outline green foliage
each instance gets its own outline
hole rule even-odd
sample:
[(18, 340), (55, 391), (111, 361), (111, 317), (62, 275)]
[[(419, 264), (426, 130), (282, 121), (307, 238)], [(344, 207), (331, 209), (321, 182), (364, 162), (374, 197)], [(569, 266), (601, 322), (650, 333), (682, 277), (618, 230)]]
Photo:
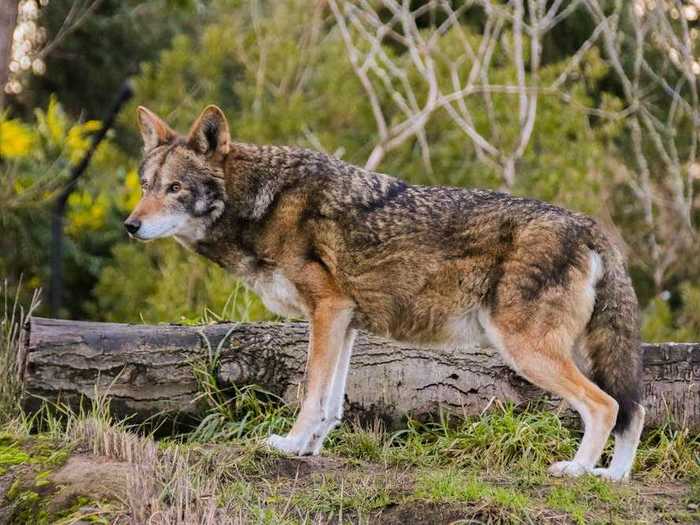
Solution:
[[(69, 36), (59, 39), (54, 50), (46, 56), (46, 73), (30, 77), (22, 98), (22, 108), (27, 113), (29, 108), (46, 106), (50, 94), (55, 93), (73, 115), (86, 115), (90, 118), (101, 118), (114, 99), (123, 82), (137, 70), (139, 62), (153, 59), (160, 49), (167, 44), (174, 33), (186, 30), (195, 8), (193, 0), (102, 0), (90, 16), (85, 16)], [(76, 4), (71, 0), (52, 0), (40, 10), (39, 24), (47, 31), (48, 42), (52, 40), (65, 28), (67, 14), (72, 7), (80, 14), (87, 4)]]
[(386, 506), (392, 501), (387, 486), (379, 480), (375, 480), (364, 478), (359, 478), (344, 480), (340, 482), (331, 477), (325, 478), (322, 475), (317, 488), (312, 491), (299, 492), (293, 496), (292, 501), (294, 505), (314, 514), (319, 513), (325, 514), (342, 512), (343, 509), (360, 513), (361, 515)]
[(572, 456), (576, 449), (577, 437), (564, 427), (556, 414), (549, 412), (543, 414), (516, 410), (511, 404), (491, 411), (479, 418), (460, 420), (456, 425), (445, 419), (432, 423), (408, 422), (407, 428), (392, 435), (389, 442), (397, 447), (389, 450), (388, 455), (396, 463), (411, 463), (418, 461), (420, 465), (442, 465), (449, 463), (466, 467), (479, 466), (498, 471), (516, 467), (533, 477), (541, 476), (549, 463), (557, 458), (563, 459)]
[(239, 387), (233, 385), (225, 389), (219, 385), (216, 374), (220, 364), (220, 353), (230, 334), (230, 330), (214, 349), (207, 339), (207, 357), (193, 362), (193, 371), (199, 386), (200, 393), (196, 400), (202, 400), (208, 407), (207, 414), (200, 422), (196, 429), (188, 435), (188, 440), (194, 442), (207, 442), (227, 440), (244, 437), (262, 437), (274, 433), (279, 433), (291, 426), (292, 412), (282, 403), (280, 398), (254, 385)]
[(95, 288), (94, 301), (89, 306), (89, 311), (94, 318), (107, 320), (124, 321), (166, 322), (171, 321), (187, 322), (202, 320), (239, 320), (250, 321), (270, 318), (259, 299), (241, 286), (237, 280), (224, 270), (168, 241), (145, 245), (134, 242), (115, 245), (113, 259), (104, 269)]
[(42, 524), (57, 523), (56, 519), (64, 515), (63, 508), (52, 508), (50, 496), (55, 488), (50, 478), (51, 474), (66, 462), (71, 452), (71, 447), (59, 442), (55, 438), (45, 435), (33, 437), (20, 436), (4, 432), (0, 436), (0, 475), (5, 477), (11, 484), (4, 493), (2, 498), (4, 523), (15, 524), (35, 523)]
[[(134, 517), (144, 503), (151, 512), (173, 512), (174, 517), (183, 515), (182, 503), (194, 505), (198, 498), (212, 498), (220, 509), (247, 522), (282, 523), (329, 521), (371, 521), (382, 513), (401, 506), (419, 521), (448, 510), (485, 523), (536, 523), (554, 517), (561, 522), (596, 523), (641, 521), (692, 523), (696, 514), (688, 504), (696, 500), (700, 445), (697, 437), (668, 425), (648, 433), (643, 439), (633, 485), (621, 485), (590, 476), (568, 481), (537, 476), (549, 463), (571, 453), (569, 436), (562, 433), (552, 414), (532, 409), (519, 411), (511, 407), (498, 407), (478, 417), (437, 421), (427, 426), (409, 422), (409, 428), (388, 434), (379, 423), (368, 427), (344, 425), (334, 432), (332, 446), (317, 459), (288, 458), (268, 451), (259, 439), (269, 430), (278, 430), (280, 404), (271, 398), (261, 399), (258, 392), (240, 391), (228, 403), (239, 408), (225, 414), (218, 406), (211, 409), (242, 432), (214, 435), (196, 432), (181, 439), (156, 442), (150, 437), (140, 436), (110, 418), (105, 404), (99, 399), (83, 414), (66, 410), (63, 418), (40, 425), (49, 432), (35, 437), (20, 437), (6, 433), (0, 435), (0, 466), (29, 468), (29, 473), (11, 487), (8, 496), (17, 504), (11, 512), (16, 524), (31, 515), (36, 523), (70, 523), (92, 512), (106, 517), (126, 510), (102, 505), (85, 496), (56, 511), (50, 509), (52, 485), (50, 472), (63, 465), (76, 446), (84, 460), (94, 455), (139, 464), (126, 488), (128, 512)], [(458, 454), (449, 449), (441, 456), (438, 451), (456, 440), (473, 448)], [(542, 443), (553, 451), (550, 456), (532, 454)], [(510, 443), (504, 442), (504, 432), (521, 434)], [(210, 366), (216, 366), (216, 349), (210, 349)], [(241, 425), (242, 415), (251, 413), (251, 424)], [(529, 456), (522, 462), (509, 454), (519, 452)], [(525, 425), (537, 426), (537, 432), (525, 432)], [(212, 444), (209, 439), (226, 441), (223, 445)], [(491, 436), (497, 444), (490, 443), (482, 437)], [(664, 497), (655, 499), (653, 493), (661, 491)]]
[[(0, 114), (0, 158), (6, 159), (7, 163), (0, 166), (5, 172), (0, 183), (0, 201), (3, 205), (0, 216), (6, 220), (11, 218), (13, 212), (29, 208), (33, 210), (64, 182), (67, 166), (79, 160), (88, 148), (90, 134), (100, 128), (101, 124), (97, 121), (76, 122), (66, 114), (56, 98), (52, 96), (49, 100), (46, 109), (36, 107), (33, 122), (26, 122)], [(97, 165), (113, 160), (113, 152), (108, 145), (97, 151), (94, 161)]]
[(475, 502), (489, 495), (492, 489), (489, 485), (482, 482), (473, 477), (469, 477), (460, 471), (428, 471), (417, 478), (416, 483), (415, 496), (435, 501), (452, 501)]
[(575, 524), (582, 525), (588, 523), (585, 515), (595, 509), (602, 503), (614, 504), (618, 503), (623, 499), (620, 493), (624, 491), (612, 486), (604, 481), (594, 477), (586, 476), (570, 484), (555, 486), (547, 496), (547, 503), (550, 507), (567, 512)]
[(679, 286), (680, 296), (680, 305), (673, 309), (669, 301), (660, 296), (652, 299), (643, 311), (642, 337), (645, 341), (654, 342), (674, 341), (679, 342), (688, 342), (697, 341), (700, 334), (700, 285), (689, 282), (684, 282)]
[(31, 299), (26, 310), (20, 302), (20, 296), (21, 284), (12, 292), (6, 279), (0, 286), (0, 425), (4, 426), (17, 417), (19, 410), (19, 397), (22, 389), (18, 374), (18, 357), (22, 334), (22, 329), (28, 317), (36, 310), (39, 301), (37, 292)]
[(643, 437), (636, 462), (640, 468), (646, 470), (649, 477), (665, 479), (680, 477), (700, 477), (700, 435), (691, 433), (687, 427), (683, 428), (683, 422), (669, 422), (650, 431)]
[[(120, 224), (140, 197), (137, 169), (142, 144), (135, 124), (135, 106), (146, 105), (184, 132), (205, 105), (216, 102), (228, 115), (234, 140), (262, 143), (285, 143), (320, 149), (363, 165), (376, 139), (376, 126), (370, 103), (348, 60), (347, 50), (327, 8), (300, 0), (268, 2), (161, 0), (149, 2), (107, 0), (47, 58), (46, 76), (33, 78), (20, 101), (0, 118), (0, 223), (2, 228), (0, 274), (15, 284), (23, 273), (27, 291), (47, 285), (50, 198), (65, 179), (68, 166), (80, 157), (97, 122), (111, 102), (127, 74), (134, 73), (135, 98), (120, 115), (115, 130), (99, 151), (69, 202), (65, 268), (66, 307), (60, 315), (116, 321), (189, 321), (193, 319), (264, 319), (270, 317), (258, 300), (239, 290), (239, 284), (220, 269), (165, 240), (146, 245), (129, 242)], [(544, 91), (538, 98), (537, 117), (530, 144), (518, 166), (513, 191), (589, 213), (615, 225), (635, 255), (645, 249), (648, 234), (636, 195), (619, 179), (620, 166), (629, 164), (629, 132), (623, 119), (599, 119), (595, 113), (616, 113), (622, 108), (619, 90), (597, 44), (584, 52), (565, 84), (566, 99), (559, 90)], [(416, 183), (499, 188), (500, 174), (479, 159), (473, 146), (442, 108), (433, 114), (425, 130), (430, 147), (432, 171), (425, 168), (417, 142), (409, 141), (385, 157), (380, 169)], [(629, 263), (644, 310), (644, 338), (652, 341), (700, 339), (699, 266), (676, 263), (661, 287), (653, 278), (654, 271), (633, 255)], [(497, 147), (510, 151), (518, 141), (517, 94), (494, 91), (488, 108), (480, 95), (465, 99), (476, 129)], [(562, 21), (545, 39), (539, 82), (548, 87), (563, 73), (574, 52), (594, 27), (583, 7)], [(488, 70), (490, 84), (514, 84), (518, 74), (508, 57), (511, 28), (506, 23)], [(439, 36), (443, 55), (436, 59), (439, 85), (447, 91), (452, 82), (449, 65), (464, 54), (462, 37), (454, 27)], [(475, 50), (482, 44), (482, 14), (477, 7), (464, 12), (463, 36)], [(50, 1), (40, 20), (51, 36), (57, 32), (71, 3), (65, 0)], [(427, 97), (427, 87), (413, 67), (408, 79), (420, 101)], [(399, 66), (411, 63), (398, 45), (386, 49)], [(689, 145), (691, 123), (678, 124), (680, 146)], [(464, 84), (474, 60), (466, 56), (456, 79)], [(394, 107), (393, 94), (379, 90), (382, 107)], [(668, 302), (656, 298), (664, 288), (672, 295)], [(388, 114), (391, 123), (402, 115)]]
[(25, 452), (13, 441), (6, 443), (9, 439), (4, 435), (0, 441), (0, 475), (4, 474), (9, 466), (15, 465), (27, 462), (29, 459), (29, 455)]
[[(46, 108), (36, 108), (33, 120), (24, 122), (0, 116), (0, 126), (9, 123), (15, 128), (24, 130), (20, 133), (1, 137), (14, 152), (13, 156), (0, 166), (0, 221), (4, 234), (0, 240), (0, 249), (4, 255), (0, 259), (0, 274), (7, 278), (12, 286), (16, 286), (24, 275), (24, 299), (28, 302), (33, 290), (46, 284), (48, 273), (50, 213), (56, 193), (66, 181), (69, 167), (83, 156), (89, 146), (90, 136), (102, 125), (96, 121), (78, 122), (67, 115), (55, 97), (51, 97)], [(77, 313), (92, 284), (90, 278), (99, 273), (101, 250), (114, 240), (114, 216), (109, 216), (111, 202), (122, 192), (106, 192), (108, 179), (100, 174), (112, 173), (121, 155), (108, 139), (97, 150), (86, 176), (89, 183), (82, 186), (68, 202), (66, 229), (68, 236), (66, 244), (66, 279), (67, 299)], [(22, 146), (28, 141), (31, 147)]]

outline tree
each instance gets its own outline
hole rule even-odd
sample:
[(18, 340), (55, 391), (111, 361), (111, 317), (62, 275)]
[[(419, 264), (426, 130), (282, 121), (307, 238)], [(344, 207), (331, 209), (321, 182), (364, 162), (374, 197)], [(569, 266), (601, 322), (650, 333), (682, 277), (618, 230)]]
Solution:
[[(103, 0), (98, 9), (48, 55), (46, 77), (32, 80), (21, 97), (27, 113), (53, 90), (66, 97), (69, 116), (100, 114), (110, 93), (104, 86), (119, 85), (127, 63), (141, 62), (134, 77), (135, 101), (126, 108), (112, 134), (109, 163), (99, 163), (69, 201), (66, 273), (71, 316), (116, 320), (161, 320), (200, 316), (207, 304), (220, 311), (237, 284), (166, 241), (138, 247), (129, 244), (120, 224), (139, 192), (136, 168), (142, 147), (134, 121), (135, 106), (142, 103), (166, 117), (174, 127), (184, 132), (205, 105), (216, 102), (228, 114), (234, 139), (259, 143), (282, 143), (314, 148), (400, 177), (412, 183), (507, 189), (516, 194), (542, 199), (597, 216), (623, 243), (648, 325), (647, 334), (680, 334), (695, 301), (687, 286), (700, 279), (700, 268), (686, 262), (700, 254), (696, 233), (700, 210), (698, 195), (696, 71), (700, 66), (692, 61), (700, 28), (687, 2), (649, 3), (589, 0), (448, 2), (441, 0), (400, 1), (217, 0), (200, 11), (196, 2)], [(69, 4), (64, 0), (52, 0), (54, 21), (45, 26), (58, 28)], [(43, 279), (44, 258), (23, 261), (24, 270)], [(28, 116), (5, 126), (32, 130), (40, 124)], [(148, 287), (137, 284), (133, 274), (158, 275)], [(30, 225), (38, 238), (46, 233), (38, 223)], [(31, 169), (49, 172), (46, 159)], [(130, 40), (118, 53), (112, 52), (124, 38)], [(104, 71), (104, 62), (115, 59), (115, 67)], [(40, 238), (28, 245), (40, 249)], [(655, 306), (661, 301), (670, 315)], [(255, 305), (254, 317), (265, 314)]]
[(46, 33), (45, 41), (32, 50), (31, 59), (40, 59), (46, 64), (43, 74), (26, 74), (23, 79), (24, 89), (15, 101), (15, 106), (26, 114), (34, 107), (44, 107), (52, 94), (57, 96), (68, 113), (75, 117), (100, 118), (112, 102), (124, 81), (137, 73), (141, 62), (154, 59), (162, 48), (168, 44), (173, 34), (187, 31), (187, 23), (196, 24), (193, 2), (178, 0), (52, 0), (39, 10), (36, 25)]
[[(602, 122), (624, 122), (616, 141), (623, 151), (616, 154), (615, 168), (633, 194), (645, 228), (632, 249), (649, 271), (657, 294), (666, 285), (671, 268), (680, 263), (696, 238), (694, 182), (700, 174), (700, 164), (696, 164), (700, 114), (697, 79), (700, 63), (695, 58), (695, 31), (689, 18), (697, 18), (682, 1), (656, 3), (586, 0), (568, 2), (539, 0), (501, 2), (486, 0), (456, 4), (443, 0), (418, 2), (330, 0), (330, 5), (347, 49), (348, 58), (371, 104), (376, 126), (374, 144), (364, 166), (374, 170), (388, 153), (410, 140), (417, 140), (426, 170), (431, 171), (431, 143), (426, 134), (431, 121), (443, 110), (471, 144), (480, 162), (496, 169), (506, 190), (513, 191), (538, 122), (543, 98), (555, 99), (590, 116), (592, 126), (600, 127)], [(560, 70), (556, 76), (546, 76), (543, 59), (547, 39), (560, 23), (575, 18), (591, 31), (571, 48), (569, 55), (558, 55)], [(584, 68), (594, 53), (604, 57), (608, 88), (599, 89), (589, 103), (581, 104), (578, 79), (593, 80)], [(496, 97), (510, 97), (511, 118), (494, 110)], [(463, 21), (471, 16), (481, 20), (479, 37), (474, 38)], [(475, 113), (484, 108), (485, 122)], [(454, 38), (460, 43), (455, 53)], [(442, 79), (441, 70), (449, 73)]]
[(11, 57), (13, 37), (17, 19), (19, 0), (6, 0), (4, 7), (0, 12), (0, 111), (4, 107), (5, 87), (9, 77), (9, 68)]
[[(255, 385), (290, 402), (297, 402), (304, 376), (308, 343), (308, 326), (304, 323), (238, 323), (191, 327), (167, 325), (132, 325), (31, 318), (23, 338), (27, 342), (18, 359), (24, 390), (24, 405), (31, 410), (41, 409), (43, 399), (59, 400), (78, 409), (84, 397), (111, 399), (110, 407), (117, 416), (130, 417), (132, 424), (156, 416), (195, 417), (201, 414), (203, 401), (201, 375), (217, 384), (217, 398), (226, 405), (227, 393), (248, 385)], [(346, 401), (352, 413), (396, 422), (408, 414), (416, 419), (435, 414), (439, 406), (463, 416), (482, 414), (495, 400), (519, 403), (543, 399), (543, 393), (507, 367), (496, 351), (467, 343), (447, 353), (389, 341), (360, 332), (353, 352)], [(674, 421), (688, 428), (700, 429), (700, 384), (691, 377), (700, 343), (683, 344), (667, 343), (643, 346), (644, 359), (646, 424), (653, 427)], [(560, 400), (547, 398), (544, 406), (561, 409)]]

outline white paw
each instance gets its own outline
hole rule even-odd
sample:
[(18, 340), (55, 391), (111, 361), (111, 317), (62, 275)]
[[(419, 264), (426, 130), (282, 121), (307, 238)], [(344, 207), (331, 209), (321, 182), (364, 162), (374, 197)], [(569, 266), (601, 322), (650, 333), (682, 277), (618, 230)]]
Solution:
[(336, 418), (331, 419), (327, 419), (320, 422), (307, 438), (300, 455), (318, 455), (323, 446), (326, 438), (332, 429), (339, 425), (340, 420)]
[(276, 434), (272, 434), (265, 440), (265, 444), (271, 448), (284, 453), (297, 455), (299, 454), (300, 446), (298, 438), (281, 436)]
[(300, 456), (318, 455), (322, 447), (324, 439), (321, 435), (315, 433), (310, 435), (294, 436), (282, 436), (274, 434), (269, 436), (264, 442), (271, 448), (284, 453)]
[(592, 470), (592, 474), (601, 478), (616, 482), (629, 480), (629, 472), (623, 472), (618, 470), (614, 470), (610, 468), (595, 468)]
[(301, 449), (299, 453), (300, 456), (315, 456), (319, 455), (322, 448), (323, 443), (323, 439), (316, 439), (312, 436), (307, 442)]
[(304, 456), (312, 455), (313, 456), (319, 455), (326, 437), (328, 433), (328, 429), (326, 423), (321, 423), (316, 428), (316, 429), (304, 437), (302, 445), (300, 447), (299, 455)]
[(552, 475), (558, 477), (568, 476), (571, 477), (578, 477), (587, 473), (591, 470), (579, 463), (574, 461), (561, 461), (553, 464), (549, 467), (548, 472)]

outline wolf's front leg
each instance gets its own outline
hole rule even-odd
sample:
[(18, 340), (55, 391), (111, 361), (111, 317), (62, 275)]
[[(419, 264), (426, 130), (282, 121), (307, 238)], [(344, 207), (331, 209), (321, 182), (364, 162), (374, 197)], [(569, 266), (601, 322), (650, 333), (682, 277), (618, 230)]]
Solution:
[(311, 330), (306, 372), (306, 391), (300, 412), (288, 436), (271, 435), (267, 440), (268, 445), (283, 452), (300, 455), (314, 455), (318, 454), (328, 433), (339, 423), (341, 417), (347, 373), (354, 336), (354, 331), (349, 328), (352, 317), (352, 307), (345, 301), (328, 300), (319, 302), (311, 320)]

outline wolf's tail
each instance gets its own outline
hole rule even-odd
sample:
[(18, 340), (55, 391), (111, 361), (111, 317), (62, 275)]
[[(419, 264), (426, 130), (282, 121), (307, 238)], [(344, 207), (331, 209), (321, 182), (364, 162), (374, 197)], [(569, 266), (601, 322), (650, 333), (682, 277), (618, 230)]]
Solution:
[(594, 243), (594, 248), (601, 256), (604, 268), (603, 273), (596, 287), (596, 298), (593, 313), (585, 329), (584, 342), (591, 364), (591, 379), (604, 391), (614, 398), (619, 405), (616, 423), (613, 431), (618, 435), (624, 433), (638, 410), (643, 410), (640, 405), (642, 394), (642, 361), (638, 302), (621, 253), (602, 233)]

